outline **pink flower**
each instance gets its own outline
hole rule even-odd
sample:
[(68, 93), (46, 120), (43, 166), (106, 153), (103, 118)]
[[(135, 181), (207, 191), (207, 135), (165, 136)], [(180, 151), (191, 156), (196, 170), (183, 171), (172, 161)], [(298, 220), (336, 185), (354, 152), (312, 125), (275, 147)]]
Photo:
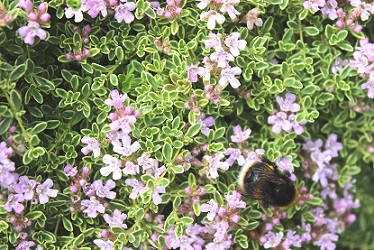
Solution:
[(107, 181), (105, 185), (104, 186), (102, 180), (95, 180), (92, 184), (97, 196), (102, 198), (113, 199), (116, 197), (116, 192), (113, 191), (109, 191), (116, 187), (116, 185), (114, 181), (110, 180)]
[(239, 55), (240, 54), (239, 50), (243, 50), (246, 48), (247, 42), (244, 40), (239, 40), (240, 36), (240, 33), (238, 32), (233, 32), (233, 33), (226, 37), (225, 40), (225, 45), (230, 49), (230, 53), (235, 57)]
[(82, 143), (88, 144), (88, 145), (82, 148), (81, 151), (84, 155), (86, 155), (91, 151), (93, 151), (94, 157), (95, 158), (97, 158), (100, 154), (100, 148), (101, 144), (94, 138), (88, 137), (89, 136), (84, 136), (81, 140)]
[(18, 5), (21, 8), (28, 12), (33, 9), (33, 4), (31, 0), (19, 0)]
[(225, 1), (224, 1), (220, 9), (221, 12), (223, 13), (227, 13), (230, 17), (232, 20), (236, 20), (238, 15), (240, 15), (240, 12), (235, 9), (234, 6), (238, 5), (240, 2), (240, 0), (227, 0)]
[(275, 247), (279, 245), (281, 241), (283, 236), (283, 232), (279, 232), (275, 234), (271, 231), (266, 234), (265, 233), (266, 241), (264, 243), (263, 247), (266, 249)]
[(203, 21), (207, 21), (207, 27), (209, 30), (213, 30), (215, 28), (216, 24), (216, 23), (221, 24), (223, 24), (225, 20), (225, 17), (221, 14), (214, 10), (209, 10), (211, 11), (201, 13), (200, 15), (200, 19)]
[(39, 23), (32, 21), (30, 21), (27, 26), (20, 27), (18, 30), (18, 32), (23, 38), (24, 36), (24, 42), (27, 44), (32, 45), (36, 36), (40, 38), (41, 40), (45, 40), (47, 35), (46, 31), (40, 28)]
[(155, 205), (158, 205), (162, 203), (162, 199), (160, 195), (160, 193), (166, 193), (166, 191), (164, 187), (160, 185), (158, 186), (156, 186), (153, 192), (152, 196), (152, 200)]
[(24, 209), (24, 205), (20, 203), (24, 201), (23, 195), (19, 194), (9, 194), (7, 202), (4, 205), (4, 209), (9, 212), (13, 211), (14, 209), (15, 213), (20, 214), (22, 213)]
[(53, 186), (53, 182), (52, 180), (48, 178), (43, 184), (39, 184), (36, 188), (36, 192), (39, 196), (39, 202), (40, 204), (44, 204), (48, 202), (49, 201), (49, 197), (56, 197), (58, 193), (58, 190), (52, 189), (50, 188)]
[(80, 4), (82, 5), (77, 9), (75, 9), (67, 4), (68, 6), (69, 7), (65, 8), (65, 14), (66, 18), (70, 19), (71, 18), (74, 16), (74, 21), (77, 23), (79, 23), (83, 21), (84, 15), (83, 17), (83, 12), (86, 12), (88, 10), (84, 4)]
[(21, 176), (20, 178), (19, 176), (18, 184), (14, 186), (14, 188), (15, 192), (19, 194), (23, 194), (24, 199), (27, 200), (32, 200), (34, 196), (34, 192), (36, 185), (37, 184), (35, 180), (28, 180), (30, 179), (26, 176)]
[(104, 220), (108, 223), (110, 227), (112, 227), (116, 226), (121, 227), (126, 229), (127, 227), (127, 225), (122, 222), (127, 218), (127, 215), (123, 213), (121, 213), (121, 211), (117, 209), (116, 208), (113, 212), (113, 216), (111, 218), (108, 214), (104, 214)]
[(278, 96), (276, 97), (276, 101), (277, 101), (282, 111), (286, 112), (290, 111), (292, 112), (296, 112), (300, 110), (300, 105), (296, 103), (294, 103), (296, 99), (296, 95), (295, 95), (291, 93), (286, 93), (285, 97), (284, 99)]
[(229, 164), (228, 162), (222, 162), (220, 161), (224, 158), (224, 154), (220, 153), (216, 153), (213, 157), (208, 155), (205, 155), (203, 158), (204, 165), (206, 166), (205, 169), (206, 177), (209, 178), (214, 178), (212, 179), (218, 178), (219, 174), (218, 173), (218, 169), (224, 170), (228, 170), (230, 165)]
[(134, 2), (128, 2), (124, 4), (120, 4), (115, 8), (115, 12), (114, 16), (118, 23), (119, 22), (124, 21), (128, 24), (134, 21), (134, 15), (129, 11), (134, 11), (136, 6)]
[(114, 250), (115, 248), (114, 249), (114, 244), (113, 242), (109, 240), (105, 241), (100, 239), (96, 239), (92, 241), (100, 248), (98, 249), (105, 250)]
[(242, 70), (238, 67), (233, 67), (235, 68), (231, 68), (223, 69), (221, 72), (221, 77), (219, 81), (219, 85), (223, 87), (226, 87), (230, 82), (231, 87), (235, 88), (234, 89), (238, 88), (241, 84), (239, 80), (235, 78), (236, 75), (240, 75), (242, 72)]
[(203, 9), (207, 7), (211, 2), (213, 0), (199, 0), (197, 0), (201, 2), (196, 6), (200, 9)]
[(125, 166), (123, 170), (122, 169), (123, 173), (123, 174), (130, 175), (135, 175), (139, 173), (140, 172), (139, 165), (137, 165), (130, 161), (127, 161), (125, 164)]
[(125, 182), (126, 185), (133, 187), (133, 189), (129, 197), (131, 199), (136, 199), (139, 194), (141, 195), (149, 189), (148, 187), (145, 187), (143, 182), (139, 181), (138, 180), (133, 178), (134, 179), (126, 179)]
[(324, 7), (326, 3), (325, 0), (308, 0), (304, 2), (303, 5), (305, 9), (311, 9), (314, 11), (312, 12), (317, 12), (320, 8), (318, 7)]
[(140, 146), (139, 142), (135, 141), (135, 142), (131, 144), (131, 138), (127, 134), (123, 136), (122, 137), (122, 143), (118, 140), (112, 142), (113, 147), (113, 151), (120, 154), (124, 156), (130, 156), (140, 148)]
[(215, 51), (222, 51), (223, 49), (221, 41), (222, 37), (221, 33), (215, 34), (211, 32), (209, 34), (209, 39), (204, 39), (203, 41), (205, 44), (205, 48), (209, 49), (214, 47)]
[(103, 204), (99, 203), (101, 202), (97, 200), (95, 196), (90, 197), (90, 200), (82, 200), (81, 203), (82, 206), (86, 207), (86, 209), (82, 211), (86, 213), (88, 217), (95, 218), (96, 218), (99, 211), (99, 213), (103, 213), (105, 212), (105, 208)]
[(238, 125), (233, 128), (234, 135), (231, 136), (231, 140), (232, 142), (241, 143), (245, 142), (249, 137), (252, 131), (250, 130), (252, 129), (248, 129), (243, 132), (242, 129), (243, 128), (239, 125)]
[(364, 83), (361, 87), (363, 90), (368, 89), (368, 97), (374, 99), (374, 81), (370, 80), (368, 82)]
[(261, 13), (260, 12), (257, 8), (254, 8), (247, 13), (245, 17), (247, 22), (247, 27), (250, 31), (251, 30), (254, 28), (254, 25), (261, 27), (263, 23), (262, 19), (258, 17)]
[(120, 160), (117, 158), (107, 154), (102, 158), (103, 163), (107, 164), (106, 166), (101, 168), (100, 171), (101, 175), (106, 176), (111, 175), (109, 174), (113, 173), (113, 177), (112, 175), (113, 180), (117, 180), (121, 179), (122, 175), (121, 165), (122, 166), (121, 160)]
[(107, 99), (103, 102), (107, 105), (112, 106), (118, 109), (119, 108), (123, 107), (123, 103), (126, 99), (127, 98), (127, 94), (119, 94), (119, 91), (117, 89), (110, 91), (110, 95), (112, 99)]
[(187, 65), (186, 69), (188, 73), (190, 82), (197, 82), (198, 80), (198, 75), (200, 75), (204, 74), (204, 68), (200, 67), (199, 67), (196, 65), (192, 64), (188, 66)]
[(273, 124), (272, 131), (277, 134), (279, 134), (280, 133), (282, 129), (287, 132), (291, 132), (292, 127), (291, 123), (287, 120), (287, 114), (283, 112), (279, 112), (274, 115), (268, 117), (268, 124)]
[(200, 210), (202, 212), (208, 212), (207, 217), (208, 220), (211, 221), (214, 219), (219, 209), (219, 205), (212, 199), (207, 203), (205, 203), (201, 205)]
[(87, 12), (92, 18), (96, 18), (97, 17), (100, 12), (104, 18), (107, 14), (108, 13), (107, 8), (107, 4), (105, 0), (87, 0), (85, 4), (88, 10), (88, 12)]

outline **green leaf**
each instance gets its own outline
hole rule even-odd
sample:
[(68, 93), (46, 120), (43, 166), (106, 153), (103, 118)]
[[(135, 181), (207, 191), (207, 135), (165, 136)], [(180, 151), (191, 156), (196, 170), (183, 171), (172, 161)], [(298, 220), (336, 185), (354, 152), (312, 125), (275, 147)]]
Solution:
[(121, 62), (123, 61), (124, 57), (124, 53), (122, 47), (118, 46), (117, 46), (115, 50), (115, 52), (117, 59)]
[(135, 214), (135, 219), (139, 221), (142, 220), (145, 214), (145, 212), (143, 208), (138, 208)]
[(34, 221), (32, 220), (36, 220), (41, 217), (45, 215), (44, 214), (42, 211), (35, 210), (37, 211), (33, 211), (26, 214), (26, 216), (28, 219)]
[(319, 30), (315, 27), (310, 26), (308, 27), (303, 27), (303, 31), (307, 34), (305, 35), (314, 36), (315, 36), (319, 34)]
[(172, 168), (171, 168), (173, 172), (177, 174), (185, 172), (184, 171), (184, 170), (183, 166), (179, 165), (173, 165)]
[(46, 129), (48, 125), (47, 122), (39, 122), (38, 124), (34, 126), (35, 127), (31, 130), (31, 134), (36, 134), (40, 133)]
[(73, 231), (73, 226), (71, 222), (64, 216), (62, 216), (62, 220), (64, 228), (68, 231), (71, 232)]
[(18, 91), (16, 89), (12, 89), (10, 92), (10, 98), (16, 110), (19, 111), (21, 110), (22, 102), (22, 98)]
[(164, 158), (167, 162), (171, 162), (173, 155), (173, 151), (172, 147), (170, 143), (166, 141), (163, 146), (162, 149), (162, 153)]
[(190, 217), (185, 217), (187, 216), (180, 218), (180, 220), (183, 224), (188, 225), (193, 223), (194, 221), (194, 219)]
[(176, 35), (178, 33), (179, 27), (178, 22), (175, 20), (174, 20), (171, 25), (171, 31), (172, 35)]
[(1, 122), (0, 120), (0, 135), (1, 135), (8, 131), (9, 128), (13, 121), (13, 118), (9, 117), (6, 117), (8, 118), (4, 118)]
[(193, 203), (193, 210), (195, 215), (198, 216), (199, 216), (201, 212), (200, 209), (200, 204), (198, 203), (194, 204), (196, 203)]
[(303, 221), (308, 222), (312, 222), (312, 223), (316, 221), (315, 217), (312, 213), (308, 211), (304, 211), (302, 214), (302, 216), (301, 216)]
[(194, 124), (190, 127), (188, 129), (185, 135), (186, 137), (189, 136), (187, 137), (192, 137), (196, 135), (200, 130), (201, 128), (201, 123), (196, 123)]
[(27, 69), (25, 64), (20, 64), (22, 65), (19, 65), (13, 69), (9, 77), (10, 82), (14, 82), (21, 78), (24, 74), (25, 74), (26, 70)]
[(35, 75), (33, 75), (34, 78), (39, 85), (44, 89), (50, 90), (54, 90), (55, 88), (54, 83), (47, 79), (46, 78)]

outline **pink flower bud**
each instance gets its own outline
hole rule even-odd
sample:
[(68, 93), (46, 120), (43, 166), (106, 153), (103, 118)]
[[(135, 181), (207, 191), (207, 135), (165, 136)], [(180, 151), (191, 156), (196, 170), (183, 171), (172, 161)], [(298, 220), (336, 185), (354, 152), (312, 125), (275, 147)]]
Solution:
[(356, 215), (354, 214), (349, 214), (346, 219), (347, 222), (351, 224), (356, 221)]
[(31, 21), (36, 21), (38, 17), (37, 14), (32, 11), (28, 14), (28, 19)]
[(136, 118), (140, 116), (140, 110), (135, 110), (134, 109), (133, 114)]
[(112, 6), (113, 6), (117, 5), (117, 1), (115, 0), (109, 0), (109, 4)]
[(66, 59), (71, 60), (72, 58), (72, 54), (70, 52), (66, 54)]
[(165, 11), (164, 16), (164, 17), (168, 18), (172, 18), (172, 13), (169, 11)]
[(46, 13), (45, 13), (41, 15), (40, 14), (39, 20), (42, 22), (48, 22), (51, 17), (50, 14)]
[(178, 16), (179, 15), (182, 13), (182, 8), (178, 7), (179, 8), (176, 8), (175, 12)]
[(70, 190), (72, 193), (76, 193), (78, 190), (78, 188), (74, 185), (72, 186), (70, 186)]
[(76, 55), (75, 56), (75, 60), (80, 61), (82, 60), (82, 56), (78, 54)]
[(45, 3), (41, 3), (38, 7), (39, 14), (40, 13), (45, 13), (47, 9), (47, 5)]
[(16, 130), (16, 128), (13, 124), (11, 127), (10, 125), (9, 131), (10, 133), (14, 133)]
[(87, 177), (90, 172), (90, 168), (89, 168), (86, 166), (84, 166), (82, 170), (82, 177), (85, 178)]
[(271, 223), (266, 223), (265, 228), (266, 231), (268, 231), (272, 230), (273, 226), (273, 224)]
[(200, 195), (204, 195), (206, 193), (206, 189), (202, 187), (199, 187), (197, 191), (197, 194)]
[(116, 113), (112, 113), (110, 114), (109, 115), (109, 119), (113, 121), (118, 119), (118, 115)]
[(109, 231), (105, 229), (104, 228), (101, 232), (101, 236), (105, 238), (109, 236)]
[(82, 53), (84, 57), (89, 57), (90, 53), (90, 50), (86, 48), (84, 48)]
[(25, 10), (25, 11), (29, 11), (33, 8), (33, 4), (31, 0), (19, 0), (18, 6)]
[(174, 0), (167, 0), (166, 2), (167, 4), (170, 8), (175, 7), (175, 3)]
[(124, 111), (126, 115), (131, 115), (132, 113), (132, 107), (130, 106), (126, 106), (124, 110)]
[(184, 190), (186, 194), (191, 195), (192, 195), (192, 191), (190, 186), (189, 186), (184, 189)]
[(239, 222), (240, 218), (241, 217), (236, 214), (235, 214), (233, 215), (232, 215), (230, 219), (231, 219), (232, 222), (237, 223)]
[(159, 241), (158, 240), (158, 235), (159, 234), (155, 233), (151, 235), (151, 239), (155, 242)]

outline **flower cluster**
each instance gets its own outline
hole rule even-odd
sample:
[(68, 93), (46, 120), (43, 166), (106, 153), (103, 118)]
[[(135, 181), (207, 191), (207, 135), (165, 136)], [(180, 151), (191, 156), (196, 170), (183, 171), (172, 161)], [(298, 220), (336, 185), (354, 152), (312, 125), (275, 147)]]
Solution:
[[(237, 191), (232, 191), (232, 194), (225, 195), (227, 206), (221, 206), (212, 199), (209, 202), (202, 204), (200, 208), (201, 212), (208, 212), (207, 216), (208, 222), (203, 222), (203, 226), (196, 223), (188, 225), (182, 236), (176, 237), (174, 226), (165, 236), (167, 249), (174, 249), (178, 248), (183, 249), (191, 249), (191, 245), (195, 249), (202, 249), (205, 243), (205, 249), (213, 250), (214, 249), (229, 249), (233, 244), (233, 235), (227, 232), (232, 229), (233, 229), (240, 219), (239, 212), (246, 207), (245, 202), (241, 200), (241, 196)], [(213, 238), (208, 242), (204, 241), (205, 238)], [(191, 189), (186, 191), (190, 193)]]
[[(210, 10), (200, 14), (200, 20), (207, 21), (207, 28), (212, 31), (216, 26), (216, 24), (222, 24), (226, 21), (224, 14), (227, 13), (232, 21), (237, 21), (241, 13), (235, 8), (240, 2), (239, 0), (198, 0), (201, 2), (197, 5), (199, 9), (204, 9), (209, 6)], [(254, 8), (248, 12), (243, 19), (247, 24), (248, 29), (252, 30), (255, 24), (257, 26), (262, 26), (263, 23), (261, 18), (257, 17), (261, 14), (257, 8)]]
[(13, 22), (14, 21), (14, 17), (11, 14), (7, 13), (7, 11), (5, 7), (1, 2), (0, 4), (0, 27), (6, 26), (7, 25)]
[[(334, 164), (330, 164), (331, 159), (338, 156), (338, 151), (342, 149), (342, 144), (339, 142), (337, 142), (337, 134), (331, 134), (326, 141), (324, 148), (326, 150), (322, 150), (323, 141), (320, 139), (314, 142), (310, 139), (306, 140), (303, 145), (303, 149), (310, 152), (310, 157), (316, 168), (312, 170), (314, 173), (312, 179), (315, 182), (320, 182), (323, 188), (327, 188), (329, 184), (329, 179), (335, 182), (338, 178), (338, 174), (336, 168)], [(308, 169), (310, 170), (312, 166), (308, 165)]]
[(114, 11), (114, 17), (119, 23), (124, 21), (125, 23), (129, 24), (134, 21), (135, 18), (132, 12), (135, 10), (136, 6), (134, 2), (128, 2), (125, 0), (85, 0), (79, 2), (78, 6), (67, 1), (67, 6), (65, 9), (65, 16), (69, 19), (74, 16), (74, 21), (77, 23), (82, 22), (84, 17), (82, 13), (87, 13), (91, 18), (96, 18), (100, 13), (102, 17), (106, 17), (108, 14), (112, 14)]
[(289, 133), (293, 130), (298, 135), (304, 133), (304, 129), (302, 126), (307, 122), (305, 121), (298, 123), (295, 121), (296, 115), (295, 113), (300, 110), (300, 104), (294, 103), (296, 99), (296, 95), (287, 92), (284, 99), (278, 96), (277, 95), (276, 100), (280, 107), (281, 111), (274, 110), (271, 116), (268, 117), (268, 124), (273, 124), (272, 131), (277, 134), (278, 134), (283, 130)]
[[(89, 57), (90, 53), (90, 50), (84, 47), (77, 47), (79, 48), (74, 48), (73, 51), (66, 54), (66, 58), (69, 60), (72, 60), (81, 61)], [(81, 45), (86, 44), (90, 42), (89, 37), (89, 32), (91, 31), (91, 27), (88, 25), (86, 25), (82, 28), (84, 29), (81, 29), (77, 26), (74, 27), (74, 32), (80, 34), (82, 41)]]
[(198, 188), (189, 186), (188, 187), (184, 189), (184, 191), (188, 198), (187, 197), (184, 201), (184, 204), (178, 208), (178, 211), (182, 213), (187, 214), (189, 217), (194, 218), (195, 216), (193, 209), (193, 204), (200, 204), (200, 202), (201, 196), (205, 194), (206, 193), (206, 189), (202, 187), (198, 187)]
[(24, 249), (23, 246), (34, 246), (35, 243), (26, 239), (31, 238), (34, 231), (28, 228), (32, 225), (32, 221), (27, 219), (24, 214), (26, 207), (26, 203), (29, 202), (34, 205), (39, 204), (44, 204), (48, 203), (51, 197), (56, 197), (58, 193), (58, 190), (52, 189), (53, 182), (50, 178), (41, 183), (29, 178), (25, 175), (19, 176), (15, 171), (16, 168), (14, 163), (9, 159), (13, 154), (13, 149), (7, 146), (5, 142), (0, 142), (0, 185), (2, 189), (2, 195), (0, 195), (0, 201), (5, 203), (3, 207), (8, 214), (7, 219), (12, 224), (14, 229), (20, 233), (20, 238), (18, 238), (18, 245), (16, 249)]
[[(98, 213), (104, 213), (105, 209), (108, 205), (105, 199), (114, 199), (116, 195), (115, 191), (110, 191), (116, 187), (115, 181), (109, 180), (104, 185), (102, 180), (96, 180), (92, 183), (89, 183), (87, 180), (90, 170), (87, 166), (83, 168), (80, 174), (78, 174), (77, 167), (73, 167), (70, 165), (66, 165), (64, 169), (65, 174), (70, 177), (72, 181), (70, 187), (72, 204), (70, 208), (71, 212), (78, 210), (80, 210), (87, 214), (87, 216), (93, 218), (97, 217)], [(77, 194), (79, 194), (82, 189), (84, 193), (89, 199), (80, 200), (82, 198)]]
[[(353, 198), (352, 192), (354, 181), (352, 179), (346, 183), (342, 192), (342, 197), (339, 197), (337, 190), (337, 173), (335, 169), (329, 162), (332, 158), (338, 156), (338, 151), (342, 149), (342, 144), (338, 142), (335, 134), (331, 134), (326, 141), (323, 152), (321, 149), (323, 143), (320, 139), (315, 142), (309, 139), (303, 145), (304, 150), (310, 153), (308, 165), (304, 163), (303, 166), (314, 173), (312, 180), (316, 182), (319, 180), (323, 189), (320, 195), (323, 201), (323, 205), (314, 208), (310, 211), (316, 220), (311, 224), (301, 220), (301, 226), (297, 226), (295, 230), (288, 229), (283, 231), (273, 232), (277, 224), (279, 224), (281, 219), (287, 218), (286, 212), (277, 211), (272, 207), (272, 216), (262, 215), (264, 233), (259, 236), (259, 241), (263, 244), (264, 248), (282, 247), (282, 249), (301, 248), (303, 244), (309, 244), (311, 242), (322, 249), (335, 249), (339, 235), (345, 230), (345, 225), (355, 222), (355, 215), (351, 213), (351, 210), (359, 207), (359, 202)], [(314, 199), (314, 196), (307, 192), (307, 187), (301, 187), (299, 191), (298, 205), (302, 205), (309, 201)], [(290, 160), (285, 157), (282, 161), (287, 163)], [(255, 238), (256, 234), (254, 231), (249, 234)], [(310, 178), (311, 173), (307, 173), (306, 178)], [(276, 163), (281, 168), (282, 164)], [(316, 166), (313, 169), (312, 165)]]
[(240, 32), (234, 32), (229, 35), (224, 37), (220, 33), (216, 34), (212, 33), (209, 34), (209, 39), (204, 40), (206, 50), (207, 49), (215, 48), (213, 49), (216, 51), (209, 56), (204, 57), (203, 62), (205, 64), (204, 67), (198, 67), (194, 65), (189, 66), (187, 69), (189, 73), (189, 79), (193, 82), (197, 81), (196, 77), (198, 73), (198, 75), (202, 76), (204, 81), (209, 81), (212, 74), (220, 77), (219, 85), (224, 88), (229, 84), (235, 89), (240, 86), (240, 81), (234, 76), (242, 74), (242, 70), (238, 67), (231, 67), (229, 63), (230, 62), (234, 61), (236, 57), (240, 54), (240, 50), (245, 50), (247, 42), (244, 40), (239, 40), (240, 36)]
[(324, 145), (324, 150), (320, 150), (324, 142), (320, 139), (314, 142), (309, 139), (303, 144), (303, 149), (310, 153), (310, 160), (307, 161), (308, 165), (304, 163), (304, 168), (313, 174), (312, 181), (321, 183), (322, 189), (320, 194), (323, 200), (324, 206), (317, 207), (311, 211), (316, 220), (311, 226), (311, 239), (322, 249), (335, 249), (335, 243), (338, 239), (338, 234), (341, 234), (345, 229), (345, 224), (352, 224), (355, 220), (355, 215), (351, 213), (351, 210), (360, 207), (358, 200), (355, 200), (352, 194), (354, 186), (354, 181), (351, 177), (348, 182), (345, 183), (342, 194), (337, 193), (338, 182), (337, 184), (338, 174), (335, 165), (329, 163), (331, 159), (338, 156), (338, 151), (342, 150), (342, 144), (337, 141), (337, 137), (335, 134), (331, 134), (327, 139)]
[(368, 77), (368, 81), (362, 85), (362, 90), (368, 89), (368, 97), (374, 99), (374, 73), (373, 69), (374, 57), (374, 45), (373, 43), (369, 43), (369, 39), (365, 38), (360, 40), (360, 47), (356, 47), (356, 51), (353, 54), (354, 60), (350, 60), (350, 65), (352, 68), (356, 68), (361, 77), (365, 78)]
[(167, 0), (166, 3), (167, 4), (165, 8), (161, 7), (160, 8), (160, 3), (156, 1), (152, 2), (151, 3), (151, 7), (155, 9), (158, 16), (162, 16), (169, 19), (174, 19), (181, 15), (183, 10), (180, 5), (181, 5), (181, 0)]
[(25, 43), (30, 45), (34, 44), (35, 37), (39, 37), (41, 40), (45, 40), (47, 36), (47, 32), (41, 28), (48, 26), (48, 22), (51, 16), (47, 12), (47, 7), (46, 3), (40, 3), (37, 9), (34, 10), (32, 0), (19, 0), (18, 6), (28, 13), (27, 18), (28, 16), (28, 26), (19, 27), (18, 32), (24, 39)]
[(333, 20), (337, 19), (336, 25), (341, 28), (346, 27), (358, 33), (364, 28), (358, 23), (358, 20), (365, 21), (369, 19), (370, 15), (374, 14), (374, 7), (373, 3), (369, 3), (365, 1), (360, 0), (346, 1), (350, 4), (349, 13), (346, 13), (344, 9), (338, 5), (344, 6), (345, 2), (334, 0), (306, 0), (303, 4), (304, 8), (312, 10), (314, 12), (321, 11), (323, 16)]

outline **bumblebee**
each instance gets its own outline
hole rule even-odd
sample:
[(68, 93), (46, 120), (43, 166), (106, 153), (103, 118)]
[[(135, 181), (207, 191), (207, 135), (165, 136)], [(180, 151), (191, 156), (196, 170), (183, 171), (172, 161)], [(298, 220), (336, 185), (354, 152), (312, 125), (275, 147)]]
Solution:
[(238, 190), (243, 196), (257, 200), (261, 200), (265, 207), (270, 206), (285, 208), (292, 206), (296, 202), (298, 195), (298, 191), (292, 180), (290, 178), (290, 172), (281, 172), (274, 163), (265, 158), (261, 158), (260, 161), (248, 161), (242, 168), (238, 178)]

